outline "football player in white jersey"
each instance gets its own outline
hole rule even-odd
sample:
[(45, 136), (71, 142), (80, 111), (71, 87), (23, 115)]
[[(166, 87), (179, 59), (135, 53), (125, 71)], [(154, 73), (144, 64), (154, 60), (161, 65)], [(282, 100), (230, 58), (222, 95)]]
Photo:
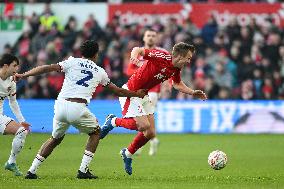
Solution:
[(52, 137), (43, 144), (26, 175), (25, 179), (36, 179), (37, 177), (36, 172), (41, 163), (49, 156), (55, 147), (61, 143), (69, 126), (72, 125), (77, 128), (80, 132), (87, 133), (89, 137), (82, 160), (80, 167), (77, 174), (77, 178), (82, 179), (96, 179), (97, 177), (90, 172), (89, 165), (93, 157), (99, 142), (100, 131), (100, 127), (95, 116), (90, 111), (86, 106), (89, 103), (93, 93), (98, 85), (101, 84), (112, 91), (119, 96), (136, 97), (143, 97), (146, 95), (145, 90), (134, 91), (132, 92), (118, 87), (112, 83), (110, 81), (107, 74), (104, 69), (96, 65), (96, 61), (99, 49), (98, 44), (94, 41), (90, 40), (84, 42), (81, 47), (82, 58), (77, 58), (69, 57), (68, 59), (57, 64), (39, 66), (22, 74), (15, 74), (15, 80), (54, 71), (61, 71), (65, 73), (65, 77), (63, 85), (54, 106), (55, 112), (53, 123)]
[[(25, 122), (25, 120), (21, 112), (18, 104), (16, 98), (16, 84), (13, 80), (13, 76), (17, 71), (19, 66), (19, 62), (18, 58), (13, 55), (9, 54), (5, 54), (1, 57), (0, 64), (0, 133), (4, 135), (15, 135), (12, 144), (12, 148), (10, 156), (8, 160), (5, 165), (5, 169), (13, 172), (17, 176), (21, 176), (22, 174), (19, 169), (16, 163), (16, 158), (24, 146), (25, 140), (29, 130), (29, 124)], [(8, 98), (10, 107), (12, 110), (18, 121), (18, 123), (11, 118), (3, 115), (3, 105), (5, 98)]]

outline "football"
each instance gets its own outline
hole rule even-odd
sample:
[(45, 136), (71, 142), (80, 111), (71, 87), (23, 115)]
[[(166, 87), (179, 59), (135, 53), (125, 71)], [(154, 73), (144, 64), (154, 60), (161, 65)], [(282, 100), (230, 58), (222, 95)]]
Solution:
[(211, 152), (208, 157), (208, 163), (212, 169), (213, 168), (215, 170), (219, 170), (224, 168), (226, 166), (227, 162), (228, 159), (226, 154), (223, 152), (219, 150), (214, 150), (216, 151)]

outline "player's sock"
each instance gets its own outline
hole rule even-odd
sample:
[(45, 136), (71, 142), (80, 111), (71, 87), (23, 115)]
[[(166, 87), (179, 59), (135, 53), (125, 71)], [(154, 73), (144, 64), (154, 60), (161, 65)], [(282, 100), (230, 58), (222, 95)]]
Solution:
[(132, 155), (126, 147), (125, 154), (127, 158), (131, 158), (133, 154)]
[(92, 160), (94, 156), (94, 153), (93, 153), (89, 151), (85, 150), (82, 160), (79, 170), (84, 173), (86, 173), (88, 170), (89, 165)]
[(36, 174), (37, 169), (38, 169), (41, 164), (45, 159), (45, 158), (38, 154), (37, 154), (34, 160), (33, 161), (33, 162), (29, 170), (27, 170), (33, 174)]
[(16, 163), (16, 158), (18, 154), (19, 154), (23, 147), (25, 143), (26, 135), (27, 137), (28, 132), (24, 127), (20, 127), (17, 131), (13, 140), (12, 145), (11, 153), (9, 158), (8, 161), (9, 164)]
[(150, 139), (146, 138), (142, 132), (138, 132), (137, 134), (130, 145), (127, 147), (129, 148), (127, 148), (130, 153), (133, 154), (140, 148), (146, 144), (149, 140)]
[(157, 137), (153, 138), (150, 140), (150, 142), (149, 155), (151, 156), (156, 154), (157, 152), (159, 141)]
[(124, 128), (132, 130), (137, 130), (135, 131), (139, 130), (137, 128), (136, 121), (132, 118), (114, 118), (112, 121), (114, 120), (114, 126), (124, 127)]

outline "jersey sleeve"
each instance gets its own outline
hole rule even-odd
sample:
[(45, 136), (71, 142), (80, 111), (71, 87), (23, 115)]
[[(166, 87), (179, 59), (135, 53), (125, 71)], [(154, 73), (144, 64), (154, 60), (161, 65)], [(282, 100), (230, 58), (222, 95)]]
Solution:
[(132, 63), (129, 63), (129, 64), (127, 68), (127, 76), (130, 77), (134, 74), (134, 73), (139, 67), (136, 65)]
[(180, 83), (181, 81), (181, 71), (179, 70), (180, 71), (176, 71), (174, 75), (174, 76), (171, 77), (171, 80), (175, 83)]
[(75, 58), (72, 57), (67, 58), (69, 59), (59, 62), (58, 64), (61, 68), (61, 72), (65, 72), (72, 66), (72, 62), (74, 62), (71, 60)]
[(147, 60), (161, 62), (168, 61), (172, 61), (172, 57), (168, 52), (160, 50), (152, 49), (154, 50), (145, 49), (145, 53), (143, 57), (143, 58)]
[(13, 80), (12, 82), (11, 89), (9, 93), (9, 96), (13, 96), (16, 95), (16, 84)]
[(103, 70), (102, 73), (102, 79), (100, 83), (101, 84), (104, 86), (106, 86), (110, 84), (110, 80), (106, 72)]

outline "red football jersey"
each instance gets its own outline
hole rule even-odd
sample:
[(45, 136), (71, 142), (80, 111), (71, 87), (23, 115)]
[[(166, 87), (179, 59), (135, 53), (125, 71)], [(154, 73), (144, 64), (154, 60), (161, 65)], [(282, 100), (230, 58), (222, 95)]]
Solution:
[[(133, 75), (136, 70), (138, 70), (139, 67), (135, 64), (131, 63), (129, 63), (127, 70), (127, 76), (130, 77)], [(153, 92), (158, 93), (161, 91), (161, 83), (157, 85), (150, 89), (149, 88), (149, 92)], [(139, 62), (143, 62), (143, 64), (147, 62), (149, 60), (146, 60), (142, 57), (144, 56), (140, 56), (137, 58), (141, 61)], [(158, 50), (162, 50), (166, 51), (165, 50), (159, 47), (156, 47), (153, 49)]]
[(148, 89), (148, 90), (170, 78), (175, 82), (179, 83), (181, 80), (180, 72), (181, 70), (180, 69), (173, 66), (172, 61), (172, 56), (166, 51), (155, 49), (151, 50), (147, 49), (145, 49), (145, 54), (143, 58), (148, 61), (143, 64), (129, 79), (127, 83), (128, 88), (129, 90)]

